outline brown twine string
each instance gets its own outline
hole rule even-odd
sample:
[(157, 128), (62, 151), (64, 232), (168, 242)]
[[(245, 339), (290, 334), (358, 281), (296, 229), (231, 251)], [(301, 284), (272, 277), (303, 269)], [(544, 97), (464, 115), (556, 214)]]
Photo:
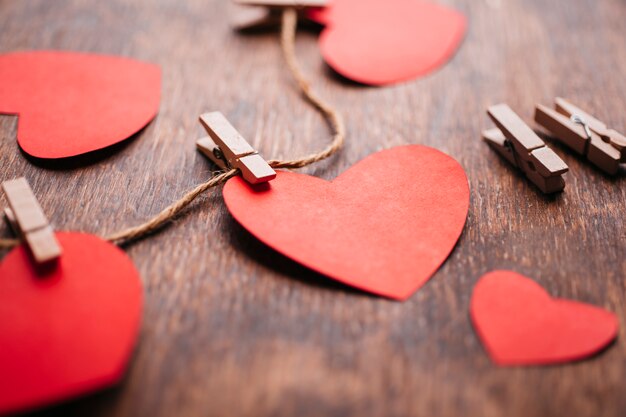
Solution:
[[(342, 117), (334, 108), (315, 93), (298, 65), (295, 52), (295, 38), (297, 26), (297, 13), (295, 9), (288, 8), (283, 11), (281, 29), (281, 46), (289, 69), (304, 97), (317, 110), (324, 116), (333, 133), (333, 140), (326, 148), (319, 152), (297, 159), (284, 161), (280, 160), (271, 160), (267, 162), (274, 168), (301, 168), (320, 161), (331, 156), (342, 147), (345, 136), (345, 128)], [(210, 180), (197, 186), (171, 205), (143, 224), (108, 235), (105, 239), (119, 245), (141, 238), (154, 232), (177, 216), (199, 196), (208, 190), (223, 183), (238, 174), (237, 168), (213, 176)], [(0, 239), (0, 249), (10, 249), (21, 243), (16, 239)]]
[(281, 161), (273, 160), (269, 162), (272, 167), (279, 168), (300, 168), (320, 161), (331, 156), (342, 147), (346, 135), (344, 122), (341, 114), (328, 103), (318, 96), (313, 90), (298, 65), (295, 52), (295, 37), (297, 25), (297, 13), (295, 9), (288, 8), (284, 10), (282, 17), (281, 39), (282, 50), (289, 69), (303, 95), (325, 118), (333, 133), (333, 140), (326, 148), (317, 153), (309, 155), (299, 159), (287, 161)]

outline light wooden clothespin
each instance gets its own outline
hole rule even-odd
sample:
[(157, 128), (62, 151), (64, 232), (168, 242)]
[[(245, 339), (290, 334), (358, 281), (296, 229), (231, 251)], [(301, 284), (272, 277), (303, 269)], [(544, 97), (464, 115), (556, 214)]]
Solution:
[(521, 169), (528, 178), (532, 182), (544, 193), (550, 193), (562, 191), (565, 185), (563, 174), (568, 171), (568, 167), (563, 160), (540, 139), (530, 127), (524, 123), (522, 119), (505, 104), (499, 104), (489, 108), (487, 113), (498, 127), (483, 132), (483, 138), (492, 148), (513, 165)]
[(8, 221), (15, 233), (25, 241), (31, 252), (36, 263), (41, 264), (49, 262), (59, 258), (62, 252), (61, 248), (47, 219), (28, 183), (24, 177), (12, 180), (3, 182), (2, 187), (4, 191), (10, 207), (5, 209), (5, 214)]
[(608, 174), (613, 175), (617, 173), (621, 162), (626, 162), (626, 137), (620, 133), (607, 127), (604, 123), (562, 98), (555, 98), (555, 110), (542, 105), (536, 105), (535, 116), (535, 121), (555, 136), (561, 142), (579, 154), (585, 156), (589, 161)]
[[(281, 21), (281, 12), (284, 8), (291, 7), (303, 11), (309, 8), (323, 7), (328, 4), (328, 0), (234, 0), (234, 3), (243, 6), (251, 6), (238, 13), (232, 23), (233, 27), (237, 30), (243, 31), (247, 31), (265, 29), (275, 27), (279, 25)], [(300, 17), (307, 17), (303, 15)]]
[(200, 121), (211, 137), (205, 137), (197, 141), (197, 148), (206, 156), (222, 169), (229, 169), (234, 168), (239, 169), (244, 179), (251, 184), (256, 184), (269, 181), (276, 177), (276, 173), (271, 167), (250, 145), (228, 121), (221, 112), (212, 112), (200, 115)]

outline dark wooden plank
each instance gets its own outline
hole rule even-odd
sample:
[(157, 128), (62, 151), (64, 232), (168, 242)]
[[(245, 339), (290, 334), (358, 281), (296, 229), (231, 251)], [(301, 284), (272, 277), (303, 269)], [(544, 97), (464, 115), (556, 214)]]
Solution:
[[(423, 79), (387, 88), (362, 87), (339, 79), (325, 67), (315, 44), (315, 33), (302, 32), (297, 41), (298, 56), (316, 87), (345, 113), (350, 137), (341, 155), (303, 171), (330, 179), (375, 150), (414, 142), (436, 147), (457, 158), (469, 173), (473, 199), (466, 229), (455, 251), (433, 280), (405, 303), (382, 300), (336, 285), (263, 247), (229, 217), (218, 191), (210, 192), (172, 225), (157, 235), (126, 248), (144, 278), (146, 301), (141, 340), (126, 380), (119, 388), (54, 409), (45, 414), (111, 416), (406, 416), (410, 415), (471, 416), (538, 416), (542, 415), (619, 416), (626, 414), (626, 344), (621, 340), (599, 357), (582, 363), (546, 368), (499, 369), (489, 362), (470, 325), (467, 311), (472, 288), (481, 274), (496, 268), (510, 268), (533, 277), (553, 294), (601, 305), (617, 313), (622, 324), (626, 322), (626, 282), (625, 174), (611, 180), (567, 150), (554, 146), (570, 167), (564, 194), (546, 199), (479, 139), (481, 130), (491, 126), (483, 110), (489, 105), (505, 101), (530, 124), (535, 102), (549, 103), (556, 96), (567, 97), (623, 131), (626, 88), (626, 39), (623, 34), (626, 6), (623, 1), (447, 0), (469, 16), (470, 29), (462, 49), (445, 68)], [(300, 98), (281, 59), (276, 34), (236, 35), (227, 25), (234, 8), (226, 1), (197, 0), (87, 1), (0, 1), (0, 50), (56, 48), (126, 55), (159, 63), (164, 71), (162, 106), (158, 118), (132, 140), (114, 150), (65, 165), (43, 164), (25, 159), (15, 143), (17, 117), (0, 117), (0, 180), (26, 175), (49, 217), (59, 228), (107, 233), (144, 220), (208, 177), (211, 166), (194, 149), (194, 140), (203, 133), (196, 116), (205, 111), (220, 110), (267, 158), (298, 156), (323, 147), (330, 138), (322, 120)]]

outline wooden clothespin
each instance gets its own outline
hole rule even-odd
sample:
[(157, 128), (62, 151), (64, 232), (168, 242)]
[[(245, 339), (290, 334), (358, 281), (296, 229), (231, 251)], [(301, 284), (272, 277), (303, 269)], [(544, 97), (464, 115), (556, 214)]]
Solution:
[(513, 165), (521, 169), (528, 178), (544, 193), (550, 193), (562, 191), (565, 185), (563, 174), (568, 171), (568, 167), (563, 160), (540, 139), (530, 127), (524, 123), (522, 119), (505, 104), (499, 104), (489, 108), (487, 113), (498, 127), (483, 132), (483, 138), (492, 148)]
[(288, 7), (297, 8), (300, 12), (310, 8), (324, 7), (328, 4), (328, 0), (235, 0), (233, 3), (244, 6), (252, 6), (247, 8), (236, 16), (233, 22), (233, 26), (236, 30), (247, 31), (266, 29), (278, 26), (281, 21), (281, 10)]
[(28, 183), (24, 177), (12, 180), (3, 182), (2, 187), (4, 191), (10, 207), (5, 209), (5, 214), (8, 221), (15, 233), (25, 241), (31, 252), (36, 263), (41, 264), (49, 262), (59, 258), (62, 252), (61, 248), (50, 225)]
[(621, 162), (626, 162), (626, 137), (620, 133), (607, 127), (604, 123), (562, 98), (555, 98), (555, 110), (542, 105), (536, 105), (535, 116), (535, 121), (554, 135), (561, 142), (579, 154), (585, 156), (589, 161), (608, 174), (613, 175), (617, 173)]
[(228, 121), (221, 112), (212, 112), (200, 115), (200, 121), (211, 137), (205, 137), (197, 141), (197, 148), (206, 156), (222, 169), (229, 169), (234, 168), (239, 169), (244, 179), (251, 184), (256, 184), (269, 181), (276, 177), (276, 173), (271, 167), (250, 145)]

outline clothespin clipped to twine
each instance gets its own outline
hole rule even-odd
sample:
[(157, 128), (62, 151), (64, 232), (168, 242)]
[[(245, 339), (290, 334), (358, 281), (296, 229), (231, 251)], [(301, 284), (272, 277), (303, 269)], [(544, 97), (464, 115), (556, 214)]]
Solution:
[(269, 181), (276, 177), (276, 173), (272, 168), (254, 149), (229, 122), (221, 112), (213, 112), (200, 115), (200, 121), (210, 136), (197, 140), (197, 149), (222, 169), (238, 169), (245, 180), (251, 184), (257, 184)]
[(22, 177), (17, 179), (3, 182), (2, 186), (10, 207), (5, 209), (5, 216), (15, 234), (19, 236), (27, 245), (33, 257), (34, 261), (38, 264), (48, 263), (57, 259), (61, 256), (62, 250), (55, 236), (54, 232), (41, 208), (26, 179)]
[[(281, 14), (283, 9), (290, 8), (303, 12), (307, 9), (324, 7), (328, 4), (329, 0), (233, 0), (236, 5), (247, 6), (236, 15), (232, 25), (236, 30), (243, 31), (250, 31), (278, 27), (281, 22)], [(299, 13), (301, 18), (306, 19), (306, 13)]]

